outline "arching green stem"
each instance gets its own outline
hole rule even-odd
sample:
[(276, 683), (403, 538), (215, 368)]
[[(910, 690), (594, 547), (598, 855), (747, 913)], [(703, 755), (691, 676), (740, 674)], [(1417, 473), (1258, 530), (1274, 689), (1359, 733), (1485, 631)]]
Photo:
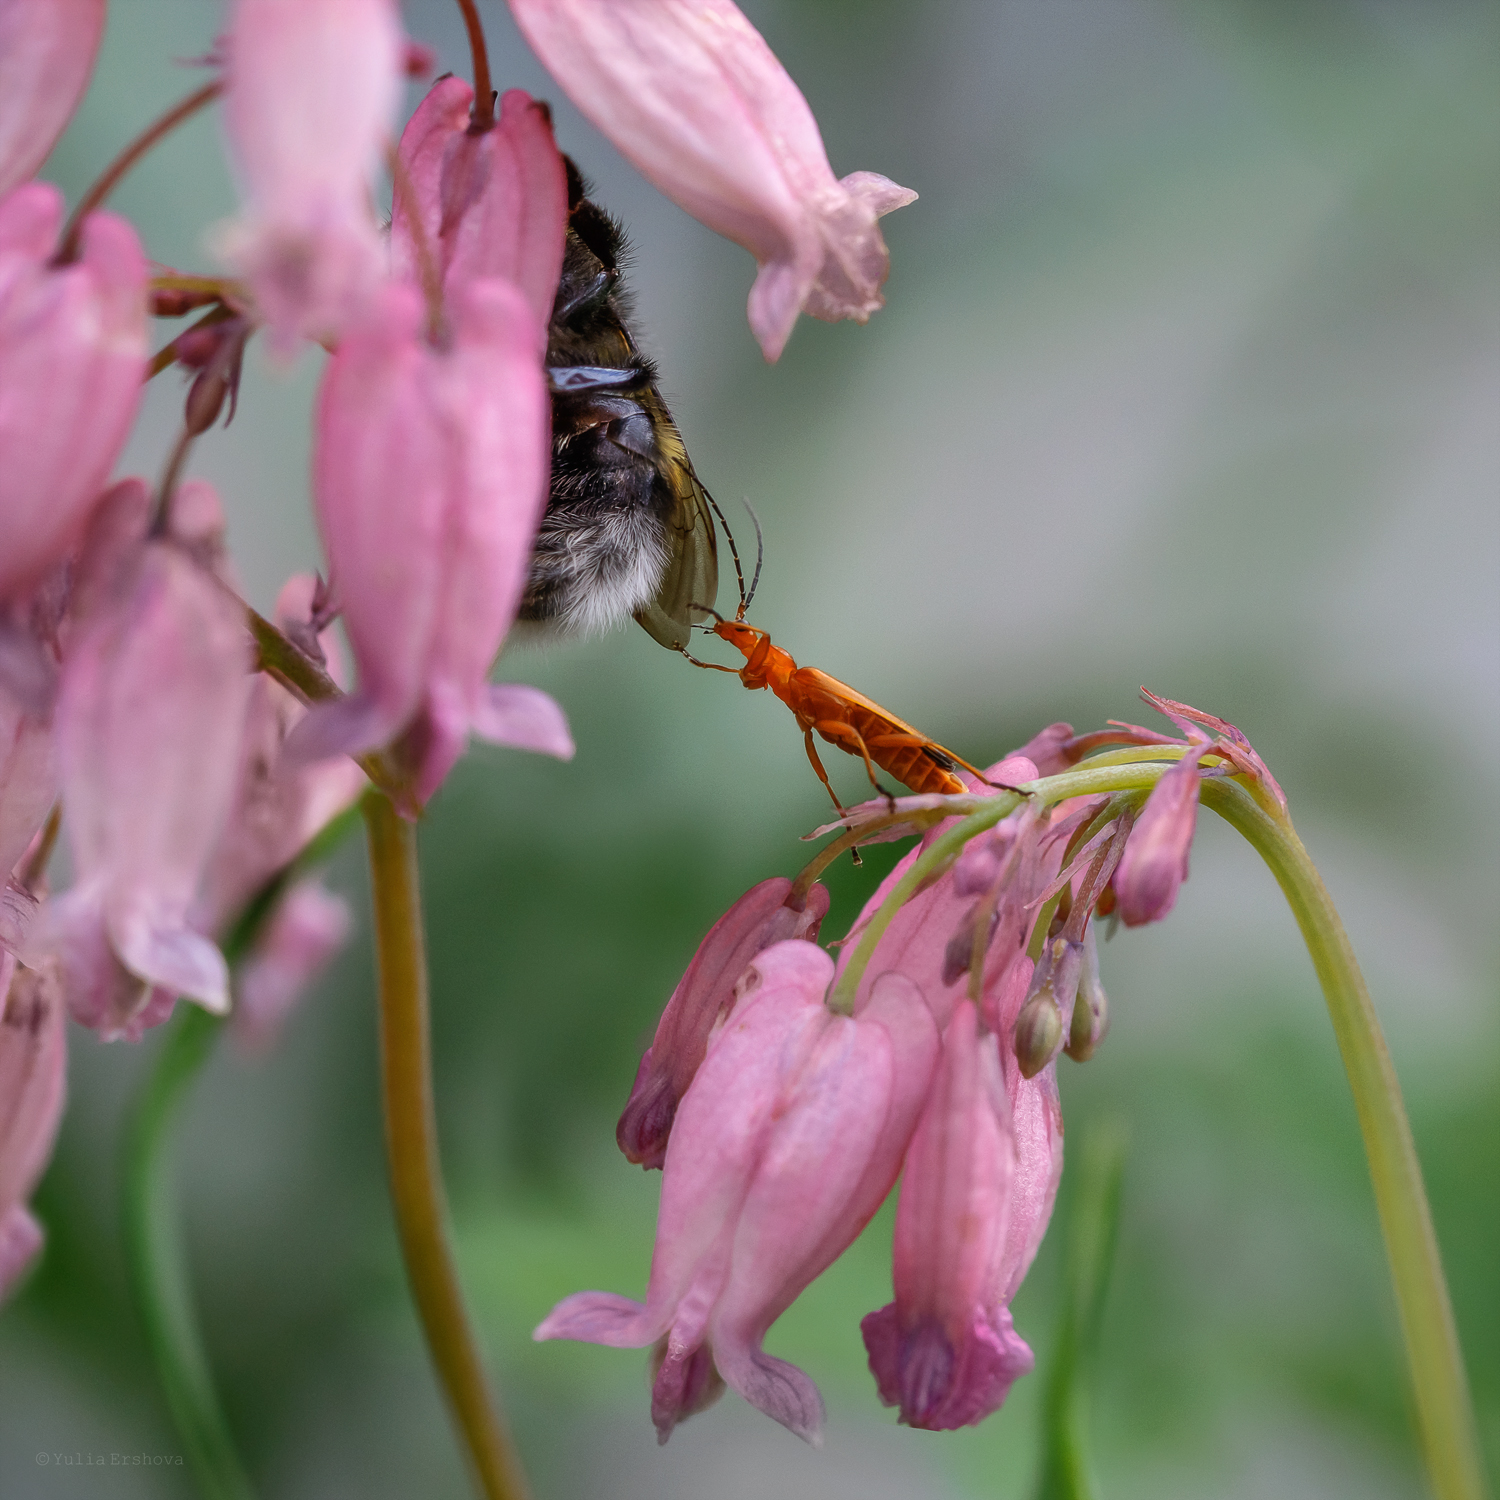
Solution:
[(1350, 1082), (1364, 1143), (1403, 1331), (1417, 1407), (1419, 1430), (1432, 1488), (1439, 1500), (1481, 1500), (1486, 1493), (1471, 1400), (1452, 1310), (1418, 1160), (1396, 1075), (1366, 986), (1340, 919), (1320, 876), (1288, 820), (1273, 818), (1241, 787), (1229, 780), (1207, 779), (1202, 800), (1240, 832), (1264, 858), (1285, 894), (1312, 957)]

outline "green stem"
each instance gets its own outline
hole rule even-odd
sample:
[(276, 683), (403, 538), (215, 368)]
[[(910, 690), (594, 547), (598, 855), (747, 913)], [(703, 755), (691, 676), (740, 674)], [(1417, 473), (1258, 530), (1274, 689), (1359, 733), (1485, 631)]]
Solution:
[(1203, 801), (1236, 828), (1264, 858), (1290, 904), (1314, 963), (1346, 1069), (1361, 1128), (1405, 1340), (1428, 1474), (1437, 1500), (1481, 1500), (1486, 1492), (1466, 1375), (1420, 1167), (1396, 1075), (1365, 982), (1329, 893), (1289, 821), (1273, 818), (1241, 787), (1225, 779), (1208, 779), (1203, 784)]
[(435, 1368), (475, 1474), (487, 1500), (525, 1500), (529, 1493), (515, 1450), (490, 1393), (468, 1318), (447, 1237), (447, 1211), (441, 1178), (431, 1077), (427, 974), (415, 826), (400, 816), (387, 797), (375, 795), (363, 802), (370, 855), (376, 943), (379, 965), (381, 1066), (387, 1149), (396, 1224), (415, 1301)]
[(179, 1218), (169, 1149), (175, 1124), (201, 1067), (212, 1052), (223, 1021), (190, 1003), (170, 1027), (132, 1123), (127, 1140), (125, 1230), (130, 1266), (148, 1338), (170, 1410), (202, 1492), (210, 1500), (252, 1500), (254, 1492), (240, 1464), (213, 1383), (196, 1314), (178, 1231)]

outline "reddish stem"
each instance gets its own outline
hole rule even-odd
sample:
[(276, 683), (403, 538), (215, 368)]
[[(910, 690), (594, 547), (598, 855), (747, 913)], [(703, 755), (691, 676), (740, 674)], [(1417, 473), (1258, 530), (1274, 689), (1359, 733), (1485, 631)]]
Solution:
[(174, 129), (217, 97), (223, 90), (223, 80), (215, 79), (178, 103), (159, 118), (121, 152), (87, 192), (74, 210), (63, 233), (53, 265), (66, 265), (76, 259), (81, 228), (85, 217), (99, 207), (127, 173), (149, 150)]
[(474, 81), (474, 98), (471, 110), (471, 131), (478, 134), (488, 131), (494, 124), (494, 93), (483, 29), (474, 0), (458, 0), (468, 36), (473, 65)]

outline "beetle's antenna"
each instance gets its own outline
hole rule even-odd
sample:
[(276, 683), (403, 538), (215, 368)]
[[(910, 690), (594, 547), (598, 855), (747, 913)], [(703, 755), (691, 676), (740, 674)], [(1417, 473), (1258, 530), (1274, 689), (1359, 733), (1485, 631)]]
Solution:
[[(747, 597), (741, 559), (731, 530), (723, 512), (711, 494), (700, 482), (700, 487), (724, 530), (734, 563), (740, 604), (738, 617), (742, 618), (749, 601)], [(759, 566), (755, 575), (758, 582)], [(754, 587), (752, 583), (751, 593), (753, 597)], [(695, 609), (704, 606), (693, 605)]]
[(763, 534), (757, 515), (746, 497), (742, 497), (742, 502), (754, 525), (757, 538), (757, 561), (748, 596), (744, 592), (742, 583), (739, 617), (743, 617), (755, 595), (761, 574), (764, 553)]

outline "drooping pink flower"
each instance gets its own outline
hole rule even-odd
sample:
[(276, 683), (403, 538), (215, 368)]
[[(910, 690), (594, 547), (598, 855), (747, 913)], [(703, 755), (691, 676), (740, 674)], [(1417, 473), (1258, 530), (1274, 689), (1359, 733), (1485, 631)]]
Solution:
[(1014, 1330), (1004, 1293), (1011, 1270), (1004, 1263), (1016, 1152), (997, 1036), (980, 1028), (976, 1007), (966, 999), (957, 1005), (944, 1038), (943, 1052), (924, 1110), (906, 1156), (896, 1220), (893, 1257), (894, 1302), (864, 1318), (861, 1327), (883, 1403), (900, 1407), (902, 1422), (934, 1431), (974, 1424), (1001, 1406), (1014, 1380), (1034, 1367), (1031, 1352)]
[(48, 905), (47, 937), (61, 959), (66, 999), (76, 1018), (110, 1036), (137, 1036), (145, 1023), (163, 1018), (159, 1006), (141, 1015), (154, 985), (171, 998), (182, 994), (219, 1013), (228, 1009), (228, 975), (221, 952), (189, 920), (204, 872), (232, 805), (250, 683), (248, 637), (241, 609), (194, 550), (171, 535), (145, 540), (146, 487), (133, 480), (116, 487), (103, 506), (80, 567), (77, 616), (66, 639), (55, 725), (61, 786), (73, 856), (75, 885)]
[(401, 137), (398, 156), (404, 170), (392, 197), (391, 264), (394, 274), (414, 282), (421, 280), (419, 257), (414, 235), (414, 217), (443, 282), (452, 283), (499, 276), (518, 287), (542, 325), (550, 319), (562, 266), (567, 215), (567, 179), (546, 108), (519, 89), (503, 93), (498, 121), (487, 132), (470, 132), (473, 88), (454, 75), (439, 80), (412, 116)]
[(452, 768), (471, 731), (485, 739), (569, 758), (573, 747), (561, 712), (548, 696), (531, 687), (489, 684), (486, 674), (515, 615), (550, 478), (549, 401), (541, 366), (546, 332), (519, 292), (503, 280), (487, 279), (462, 285), (453, 300), (452, 345), (435, 349), (423, 335), (424, 308), (416, 288), (396, 283), (383, 288), (369, 317), (351, 330), (330, 361), (317, 404), (314, 486), (318, 519), (359, 673), (358, 694), (312, 712), (292, 740), (305, 757), (371, 749), (400, 737), (416, 765), (414, 796), (424, 802)]
[(65, 1099), (66, 1048), (63, 1006), (51, 968), (36, 970), (21, 967), (11, 954), (0, 955), (0, 1302), (5, 1298), (42, 1243), (42, 1232), (26, 1204), (50, 1157)]
[(1156, 783), (1136, 821), (1115, 874), (1116, 912), (1126, 926), (1136, 926), (1163, 919), (1173, 907), (1181, 884), (1188, 876), (1190, 847), (1195, 830), (1201, 780), (1198, 762), (1214, 745), (1200, 734), (1186, 754)]
[(829, 321), (850, 317), (861, 322), (881, 306), (889, 260), (877, 217), (914, 200), (916, 194), (870, 172), (835, 179), (810, 106), (767, 45), (731, 0), (510, 0), (515, 20), (544, 64), (581, 111), (665, 194), (709, 227), (749, 249), (761, 267), (749, 299), (750, 325), (768, 360), (779, 357), (800, 310)]
[(140, 401), (146, 357), (146, 264), (133, 229), (117, 216), (96, 212), (84, 222), (79, 259), (68, 266), (50, 266), (62, 217), (62, 195), (48, 183), (29, 183), (0, 200), (0, 602), (10, 602), (34, 588), (72, 552), (126, 438)]
[(221, 248), (252, 286), (258, 310), (270, 326), (274, 346), (289, 354), (298, 339), (337, 334), (372, 291), (382, 271), (384, 251), (374, 212), (372, 187), (392, 125), (404, 66), (403, 38), (394, 0), (236, 0), (230, 17), (224, 121), (231, 152), (242, 182), (243, 217), (223, 233)]
[(237, 1039), (252, 1051), (264, 1052), (273, 1045), (281, 1027), (303, 993), (348, 939), (353, 920), (348, 904), (315, 880), (302, 880), (282, 896), (254, 947), (236, 971), (232, 1025)]
[(793, 881), (779, 877), (761, 882), (739, 899), (710, 929), (664, 1009), (653, 1040), (642, 1059), (631, 1093), (617, 1127), (617, 1142), (627, 1159), (646, 1168), (662, 1166), (676, 1110), (705, 1055), (711, 1034), (729, 1015), (738, 995), (737, 983), (760, 951), (790, 937), (814, 941), (830, 900), (826, 886), (814, 884), (800, 910), (788, 904)]
[(819, 1439), (823, 1408), (816, 1387), (802, 1371), (765, 1353), (760, 1346), (769, 1327), (799, 1293), (853, 1241), (890, 1189), (928, 1087), (939, 1046), (936, 1028), (919, 989), (899, 975), (882, 980), (858, 1017), (834, 1015), (822, 1002), (833, 964), (817, 946), (794, 939), (759, 953), (744, 995), (710, 1048), (679, 1108), (666, 1154), (656, 1246), (646, 1304), (602, 1292), (581, 1293), (562, 1301), (536, 1331), (538, 1340), (564, 1336), (624, 1348), (658, 1344), (652, 1407), (660, 1439), (713, 1394), (713, 1371), (750, 1402), (811, 1442)]
[(55, 144), (72, 115), (89, 81), (105, 24), (106, 0), (0, 0), (0, 197), (33, 176)]

